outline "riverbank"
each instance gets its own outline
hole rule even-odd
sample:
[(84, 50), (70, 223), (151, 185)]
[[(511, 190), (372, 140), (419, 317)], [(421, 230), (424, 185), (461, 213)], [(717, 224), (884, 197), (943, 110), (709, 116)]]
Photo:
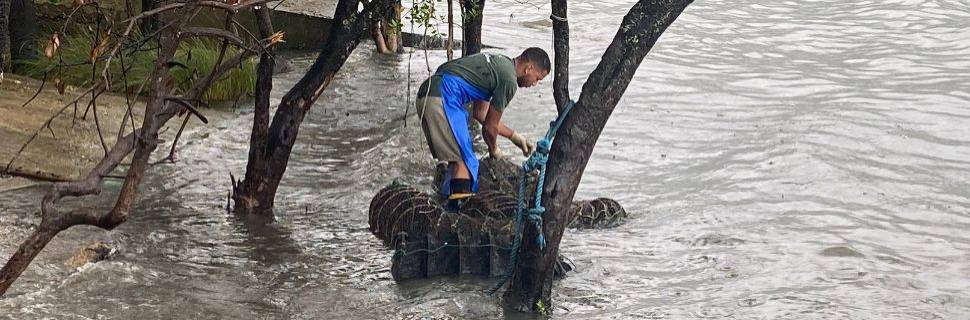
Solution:
[[(88, 107), (89, 97), (80, 98), (76, 105), (72, 102), (79, 95), (84, 93), (82, 89), (68, 87), (62, 96), (50, 82), (39, 91), (42, 81), (16, 75), (7, 75), (0, 85), (0, 109), (6, 121), (0, 122), (0, 174), (40, 180), (55, 181), (80, 179), (103, 157), (106, 148), (110, 149), (118, 137), (118, 131), (128, 111), (126, 97), (106, 92), (98, 97), (96, 106)], [(125, 132), (130, 132), (133, 123), (138, 126), (143, 118), (144, 102), (131, 101), (133, 118), (126, 121)], [(172, 119), (161, 139), (171, 141), (178, 130), (180, 119)], [(0, 178), (0, 191), (24, 185), (23, 179)], [(213, 113), (225, 115), (225, 111), (209, 109), (204, 111), (208, 116)], [(200, 124), (198, 120), (193, 119), (188, 122), (188, 130)], [(217, 115), (208, 119), (226, 118)]]

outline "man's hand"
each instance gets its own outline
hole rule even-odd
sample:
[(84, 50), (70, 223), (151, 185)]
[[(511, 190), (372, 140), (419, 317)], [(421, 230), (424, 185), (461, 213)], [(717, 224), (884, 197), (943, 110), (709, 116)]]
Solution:
[(496, 146), (491, 150), (490, 155), (490, 157), (494, 159), (501, 159), (505, 156), (501, 149), (497, 146)]
[(528, 157), (531, 153), (535, 151), (536, 147), (535, 142), (532, 141), (516, 132), (514, 132), (509, 138), (509, 140), (522, 150), (524, 156)]

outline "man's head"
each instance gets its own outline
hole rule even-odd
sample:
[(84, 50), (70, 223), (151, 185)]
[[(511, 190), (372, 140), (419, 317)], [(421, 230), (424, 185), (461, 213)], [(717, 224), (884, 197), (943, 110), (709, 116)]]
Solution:
[(551, 64), (548, 54), (542, 49), (534, 47), (530, 47), (522, 52), (519, 56), (515, 58), (515, 65), (518, 87), (530, 87), (534, 86), (548, 74), (551, 68)]

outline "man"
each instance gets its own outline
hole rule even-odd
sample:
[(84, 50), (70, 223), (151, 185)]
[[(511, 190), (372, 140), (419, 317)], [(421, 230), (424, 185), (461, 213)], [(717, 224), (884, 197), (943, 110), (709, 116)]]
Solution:
[(522, 150), (524, 156), (528, 156), (535, 148), (535, 144), (500, 122), (502, 115), (516, 91), (517, 87), (533, 87), (550, 72), (550, 62), (547, 53), (542, 49), (532, 47), (513, 59), (500, 54), (482, 53), (471, 55), (447, 62), (439, 66), (434, 76), (424, 81), (418, 91), (416, 102), (417, 112), (422, 122), (422, 128), (433, 157), (440, 161), (447, 161), (449, 165), (447, 174), (439, 192), (448, 197), (449, 210), (456, 210), (460, 201), (474, 194), (478, 188), (478, 160), (472, 148), (472, 139), (468, 127), (469, 110), (477, 121), (482, 124), (483, 138), (492, 157), (498, 157), (502, 155), (496, 143), (497, 136), (506, 137)]

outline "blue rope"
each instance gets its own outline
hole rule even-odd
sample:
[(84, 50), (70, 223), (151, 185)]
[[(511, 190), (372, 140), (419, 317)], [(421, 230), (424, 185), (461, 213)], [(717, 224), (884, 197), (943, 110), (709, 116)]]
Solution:
[[(574, 105), (574, 101), (570, 100), (566, 103), (565, 107), (556, 120), (550, 123), (550, 127), (543, 139), (538, 141), (536, 150), (523, 164), (518, 193), (518, 205), (515, 223), (515, 234), (506, 271), (501, 280), (488, 292), (491, 296), (507, 283), (514, 271), (522, 241), (523, 221), (526, 219), (534, 225), (538, 233), (536, 241), (540, 250), (544, 250), (546, 244), (542, 229), (542, 216), (546, 210), (542, 205), (542, 195), (547, 163), (553, 140), (559, 128)], [(527, 208), (525, 188), (528, 174), (537, 169), (539, 174), (536, 186), (534, 203), (532, 208)]]

